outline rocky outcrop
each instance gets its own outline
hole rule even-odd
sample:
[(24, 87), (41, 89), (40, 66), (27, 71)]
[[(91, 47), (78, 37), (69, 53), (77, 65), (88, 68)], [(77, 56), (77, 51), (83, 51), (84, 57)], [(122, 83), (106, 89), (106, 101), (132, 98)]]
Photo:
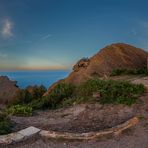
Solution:
[(19, 90), (18, 86), (16, 85), (16, 81), (12, 81), (6, 76), (0, 76), (0, 106), (6, 105), (12, 102), (15, 98), (17, 94), (17, 93)]
[(87, 58), (83, 58), (81, 59), (73, 66), (73, 70), (76, 72), (79, 71), (80, 68), (84, 68), (84, 69), (88, 67), (90, 60)]
[(110, 75), (113, 69), (123, 68), (127, 69), (131, 69), (140, 68), (146, 67), (147, 61), (148, 53), (142, 49), (126, 44), (120, 43), (116, 44), (114, 44), (107, 46), (99, 51), (98, 53), (93, 56), (89, 59), (83, 59), (79, 61), (78, 62), (74, 67), (73, 70), (74, 70), (65, 80), (65, 82), (75, 84), (80, 84), (80, 83), (85, 81), (90, 78)]

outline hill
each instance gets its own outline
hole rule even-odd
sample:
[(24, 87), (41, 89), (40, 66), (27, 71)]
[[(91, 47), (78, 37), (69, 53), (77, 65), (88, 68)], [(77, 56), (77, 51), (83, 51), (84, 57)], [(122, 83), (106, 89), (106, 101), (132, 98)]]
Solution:
[(112, 70), (120, 68), (131, 69), (136, 69), (146, 67), (147, 61), (148, 53), (142, 49), (126, 44), (122, 43), (116, 43), (118, 44), (114, 44), (107, 46), (99, 51), (98, 53), (93, 56), (89, 59), (87, 58), (82, 59), (75, 64), (73, 68), (73, 72), (65, 79), (65, 82), (75, 84), (80, 84), (80, 83), (85, 81), (90, 78), (102, 76), (109, 75), (111, 74)]

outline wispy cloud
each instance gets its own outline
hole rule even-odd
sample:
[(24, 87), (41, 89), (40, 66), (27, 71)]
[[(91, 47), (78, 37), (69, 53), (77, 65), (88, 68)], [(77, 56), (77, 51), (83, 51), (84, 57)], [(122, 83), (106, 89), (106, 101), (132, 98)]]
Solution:
[(52, 34), (49, 34), (45, 35), (40, 39), (45, 40), (49, 38), (52, 37)]
[(2, 37), (5, 38), (9, 38), (13, 36), (12, 29), (13, 29), (13, 25), (12, 21), (8, 20), (10, 19), (5, 19), (3, 22), (1, 32)]

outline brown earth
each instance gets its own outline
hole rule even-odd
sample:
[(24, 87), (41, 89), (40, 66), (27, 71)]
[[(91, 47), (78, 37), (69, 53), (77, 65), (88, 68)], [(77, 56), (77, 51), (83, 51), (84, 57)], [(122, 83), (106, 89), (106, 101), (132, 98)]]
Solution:
[[(73, 147), (81, 148), (85, 147), (86, 148), (91, 148), (89, 147), (96, 148), (100, 147), (103, 148), (126, 148), (124, 147), (131, 148), (147, 148), (148, 144), (148, 94), (147, 92), (142, 96), (141, 96), (137, 102), (131, 106), (121, 105), (101, 105), (97, 103), (95, 104), (85, 104), (75, 105), (71, 107), (67, 108), (63, 108), (55, 110), (40, 111), (35, 113), (33, 117), (14, 117), (16, 116), (11, 117), (16, 126), (14, 126), (14, 131), (20, 130), (29, 126), (34, 126), (45, 130), (64, 131), (78, 133), (93, 131), (99, 131), (103, 129), (110, 128), (122, 123), (127, 120), (135, 116), (139, 117), (140, 121), (135, 127), (133, 127), (117, 137), (113, 137), (105, 138), (97, 140), (83, 141), (64, 141), (59, 139), (55, 141), (50, 139), (50, 140), (39, 138), (32, 139), (24, 143), (20, 143), (13, 145), (7, 147), (10, 148), (35, 148), (33, 147), (40, 148), (38, 147), (45, 148), (75, 148)], [(147, 77), (135, 76), (119, 76), (117, 77), (112, 77), (112, 79), (117, 80), (128, 80), (134, 83), (142, 83), (147, 86)]]
[(56, 110), (50, 111), (38, 112), (35, 116), (31, 117), (12, 117), (12, 120), (18, 124), (22, 128), (32, 125), (43, 129), (59, 131), (78, 132), (98, 131), (102, 128), (107, 128), (123, 122), (127, 120), (133, 116), (139, 116), (140, 122), (136, 126), (129, 129), (120, 135), (116, 137), (107, 137), (102, 139), (86, 141), (75, 141), (57, 140), (37, 138), (28, 140), (24, 143), (20, 143), (6, 147), (11, 148), (35, 148), (33, 147), (40, 148), (38, 147), (45, 148), (76, 148), (74, 147), (81, 148), (91, 148), (89, 147), (96, 148), (100, 147), (103, 148), (126, 148), (124, 147), (131, 148), (147, 148), (148, 144), (148, 95), (147, 93), (140, 98), (138, 102), (130, 107), (122, 105), (109, 105), (101, 106), (98, 104), (86, 104), (78, 105), (68, 108), (64, 109), (64, 108)]
[(16, 81), (12, 81), (6, 76), (0, 76), (0, 107), (1, 107), (10, 103), (15, 99), (16, 95), (19, 90), (18, 86), (16, 84), (17, 82)]
[[(78, 66), (77, 70), (74, 70), (65, 80), (65, 82), (69, 83), (78, 84), (85, 81), (90, 78), (107, 75), (110, 75), (113, 69), (122, 68), (131, 69), (147, 67), (146, 66), (148, 54), (148, 53), (142, 49), (126, 44), (121, 43), (115, 44), (114, 44), (107, 46), (99, 51), (99, 52), (89, 59), (88, 62), (87, 67), (85, 63), (83, 67), (82, 60), (80, 66)], [(76, 67), (77, 63), (74, 67)]]
[[(141, 68), (146, 67), (147, 63), (147, 61), (148, 53), (142, 49), (126, 44), (120, 43), (116, 43), (118, 44), (114, 44), (107, 46), (99, 51), (98, 53), (93, 56), (89, 59), (88, 58), (84, 58), (80, 60), (73, 66), (73, 70), (65, 80), (66, 83), (79, 84), (91, 78), (95, 78), (104, 76), (106, 77), (111, 74), (112, 70), (114, 69), (121, 68), (130, 69)], [(58, 84), (62, 81), (58, 81), (51, 86), (45, 94), (45, 96), (49, 94), (52, 89)]]
[(12, 121), (16, 122), (16, 128), (13, 129), (15, 130), (19, 130), (29, 126), (34, 126), (43, 129), (47, 130), (51, 130), (67, 132), (82, 133), (84, 132), (97, 131), (108, 128), (113, 127), (126, 121), (131, 118), (135, 115), (137, 111), (133, 108), (123, 105), (110, 105), (90, 104), (82, 104), (80, 105), (76, 105), (72, 107), (55, 110), (43, 111), (37, 112), (34, 116), (30, 117), (11, 117)]
[(7, 146), (4, 148), (147, 148), (148, 146), (148, 119), (146, 122), (146, 120), (144, 121), (140, 121), (142, 122), (138, 125), (127, 131), (121, 135), (117, 137), (111, 138), (106, 138), (97, 140), (85, 141), (71, 141), (55, 140), (57, 141), (50, 139), (35, 138), (30, 140), (31, 141), (26, 141), (22, 143), (16, 144), (11, 146)]

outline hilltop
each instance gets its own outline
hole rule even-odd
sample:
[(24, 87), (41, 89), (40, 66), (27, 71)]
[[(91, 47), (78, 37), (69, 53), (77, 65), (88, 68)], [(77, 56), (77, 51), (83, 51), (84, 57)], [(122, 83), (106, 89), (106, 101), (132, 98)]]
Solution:
[[(65, 83), (70, 83), (76, 85), (81, 84), (81, 83), (93, 78), (107, 77), (111, 75), (112, 71), (115, 69), (137, 69), (144, 68), (147, 66), (147, 62), (148, 52), (144, 50), (127, 44), (121, 43), (115, 43), (117, 44), (112, 44), (107, 46), (102, 49), (97, 53), (93, 56), (89, 58), (83, 58), (78, 61), (73, 67), (73, 71), (69, 74), (69, 76), (64, 79)], [(56, 82), (51, 86), (50, 86), (48, 90), (44, 95), (45, 96), (46, 96), (54, 89), (56, 85), (62, 82), (64, 80), (60, 80)]]
[(126, 44), (122, 43), (115, 43), (117, 44), (112, 44), (102, 49), (96, 54), (89, 59), (82, 59), (75, 64), (73, 68), (73, 72), (65, 79), (65, 82), (75, 84), (80, 84), (80, 83), (85, 81), (90, 78), (98, 77), (108, 75), (110, 75), (112, 71), (113, 70), (118, 68), (135, 69), (146, 67), (147, 61), (148, 53), (142, 49)]

